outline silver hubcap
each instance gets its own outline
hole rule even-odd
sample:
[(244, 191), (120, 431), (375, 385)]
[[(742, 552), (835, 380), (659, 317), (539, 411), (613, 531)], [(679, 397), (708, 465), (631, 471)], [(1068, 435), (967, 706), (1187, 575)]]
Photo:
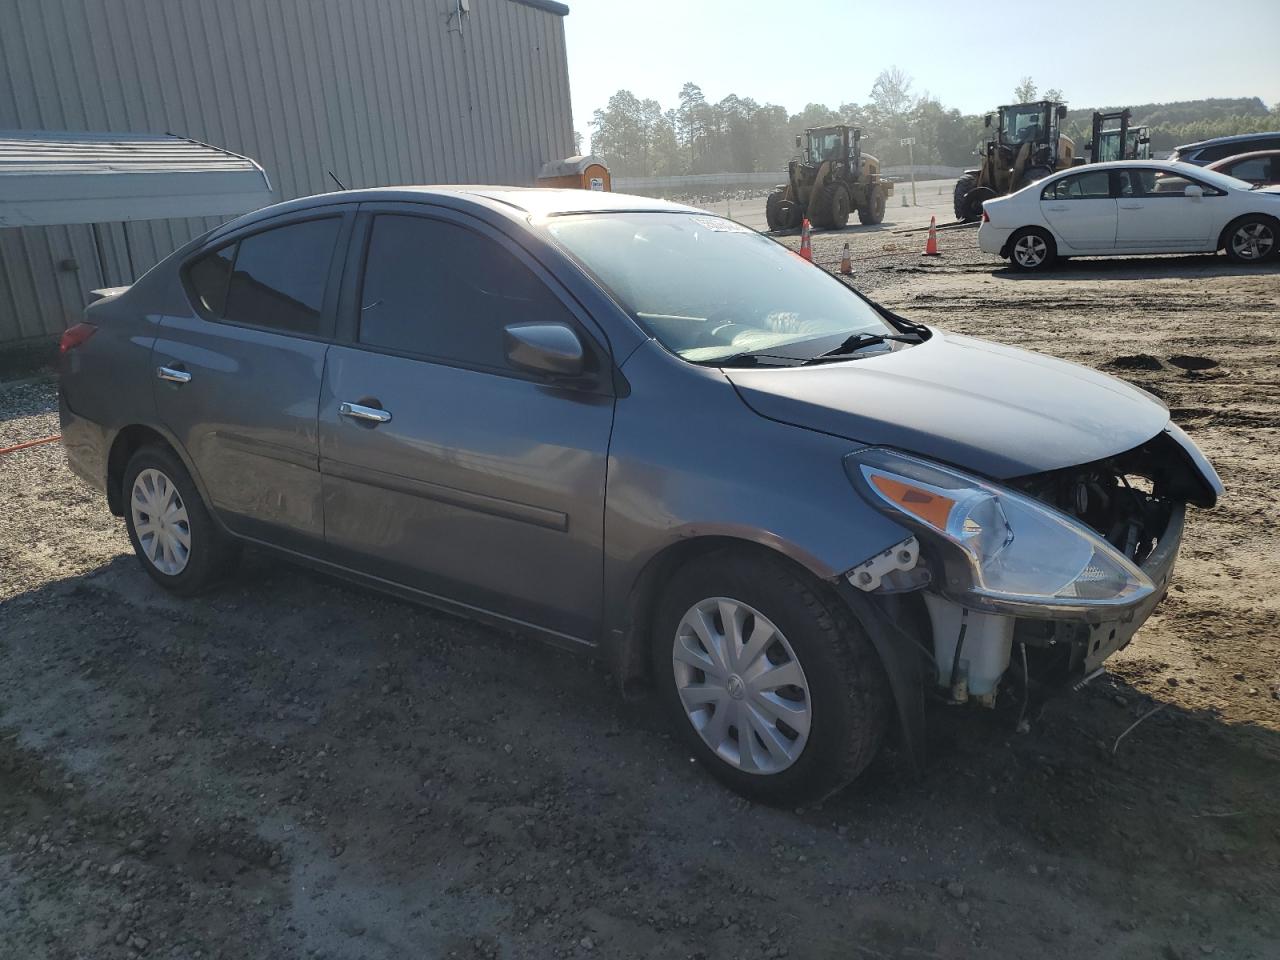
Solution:
[(1255, 260), (1264, 258), (1271, 250), (1275, 242), (1273, 233), (1269, 227), (1262, 223), (1251, 223), (1241, 226), (1232, 236), (1232, 249), (1241, 259)]
[(191, 543), (189, 519), (185, 505), (172, 481), (162, 472), (152, 467), (139, 472), (133, 487), (131, 497), (131, 511), (133, 524), (143, 555), (160, 572), (172, 576), (181, 573), (188, 561)]
[(1044, 261), (1047, 251), (1047, 245), (1041, 237), (1034, 235), (1027, 235), (1020, 238), (1016, 243), (1014, 249), (1014, 254), (1020, 265), (1032, 267), (1037, 266)]
[(742, 771), (755, 774), (775, 774), (791, 766), (804, 750), (811, 724), (811, 702), (805, 673), (787, 640), (778, 628), (750, 605), (719, 596), (697, 603), (681, 618), (674, 641), (673, 666), (677, 689), (688, 719), (706, 743), (723, 761)]

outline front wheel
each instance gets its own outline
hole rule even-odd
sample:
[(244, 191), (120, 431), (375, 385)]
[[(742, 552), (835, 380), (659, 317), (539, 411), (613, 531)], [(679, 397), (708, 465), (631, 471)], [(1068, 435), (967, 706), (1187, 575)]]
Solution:
[(780, 559), (725, 550), (682, 568), (669, 584), (661, 603), (652, 639), (653, 666), (666, 712), (697, 759), (732, 789), (754, 801), (790, 806), (821, 798), (856, 777), (875, 756), (885, 732), (890, 698), (885, 673), (868, 638), (848, 609), (803, 572)]
[(981, 214), (980, 204), (977, 213), (972, 212), (972, 205), (968, 199), (968, 195), (976, 186), (977, 182), (975, 177), (971, 175), (966, 175), (959, 178), (953, 192), (953, 206), (956, 220), (960, 222), (970, 221), (978, 218)]
[(1057, 256), (1055, 242), (1052, 236), (1039, 228), (1027, 228), (1014, 235), (1009, 244), (1009, 257), (1011, 265), (1016, 269), (1026, 272), (1042, 271), (1052, 265)]
[(766, 201), (766, 221), (769, 229), (775, 231), (786, 229), (788, 225), (784, 207), (785, 191), (778, 190), (769, 194)]
[(1263, 215), (1250, 215), (1241, 218), (1229, 225), (1224, 233), (1225, 240), (1224, 247), (1229, 258), (1235, 262), (1252, 264), (1262, 262), (1276, 254), (1278, 245), (1277, 222)]

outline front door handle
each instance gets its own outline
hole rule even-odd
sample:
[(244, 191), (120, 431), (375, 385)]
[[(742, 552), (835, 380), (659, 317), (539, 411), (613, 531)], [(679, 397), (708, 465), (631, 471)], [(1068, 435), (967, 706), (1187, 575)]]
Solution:
[(1140, 203), (1135, 204), (1119, 204), (1120, 209), (1129, 210), (1139, 210), (1144, 208), (1144, 205)]
[(157, 369), (156, 374), (159, 379), (177, 384), (184, 384), (190, 381), (193, 376), (185, 370), (161, 365)]
[(341, 402), (339, 409), (340, 415), (363, 421), (375, 423), (385, 423), (391, 421), (393, 415), (388, 411), (374, 407), (348, 402)]

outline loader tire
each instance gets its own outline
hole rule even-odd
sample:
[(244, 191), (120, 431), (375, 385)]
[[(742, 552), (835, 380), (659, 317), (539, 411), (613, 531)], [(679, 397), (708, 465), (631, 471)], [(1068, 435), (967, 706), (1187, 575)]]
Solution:
[(847, 226), (851, 210), (851, 199), (848, 189), (842, 184), (835, 184), (828, 188), (831, 192), (830, 201), (828, 208), (829, 226), (835, 229), (842, 229)]
[(769, 194), (766, 201), (766, 220), (769, 229), (773, 231), (788, 229), (790, 225), (787, 221), (783, 204), (785, 197), (785, 191), (779, 190)]
[(1029, 167), (1024, 171), (1018, 183), (1012, 192), (1016, 192), (1031, 184), (1051, 175), (1054, 171), (1046, 166), (1040, 165)]
[(826, 229), (832, 226), (831, 220), (833, 193), (836, 185), (830, 183), (820, 188), (814, 188), (810, 194), (810, 199), (804, 214), (809, 220), (812, 227)]
[(887, 193), (883, 190), (872, 188), (869, 195), (867, 205), (858, 209), (859, 222), (864, 225), (874, 225), (883, 222), (887, 203)]
[(974, 205), (967, 200), (967, 195), (976, 187), (976, 178), (970, 175), (960, 177), (954, 189), (953, 198), (954, 211), (957, 221), (966, 222), (978, 219), (981, 214), (981, 208), (978, 204), (977, 211), (973, 209)]

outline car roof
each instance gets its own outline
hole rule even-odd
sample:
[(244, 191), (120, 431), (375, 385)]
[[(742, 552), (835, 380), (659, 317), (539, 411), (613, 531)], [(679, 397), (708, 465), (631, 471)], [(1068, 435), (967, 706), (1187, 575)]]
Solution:
[(532, 188), (501, 185), (405, 185), (345, 190), (303, 197), (265, 207), (225, 223), (209, 233), (205, 240), (216, 239), (234, 230), (283, 215), (336, 205), (376, 202), (432, 202), (462, 210), (485, 208), (506, 216), (539, 218), (584, 213), (655, 212), (708, 213), (701, 209), (664, 200), (620, 193), (558, 188)]
[(1175, 151), (1180, 151), (1203, 148), (1209, 146), (1238, 142), (1243, 142), (1254, 139), (1280, 136), (1280, 131), (1261, 132), (1232, 135), (1206, 139), (1182, 145), (1175, 147)]
[(1122, 169), (1133, 167), (1150, 167), (1173, 170), (1181, 170), (1193, 173), (1204, 168), (1181, 161), (1128, 159), (1083, 164), (1066, 168), (1064, 170), (1055, 172), (1054, 176), (1099, 170)]
[(1208, 169), (1215, 169), (1219, 166), (1247, 159), (1251, 159), (1280, 156), (1280, 149), (1253, 151), (1232, 155), (1210, 163), (1207, 166)]

